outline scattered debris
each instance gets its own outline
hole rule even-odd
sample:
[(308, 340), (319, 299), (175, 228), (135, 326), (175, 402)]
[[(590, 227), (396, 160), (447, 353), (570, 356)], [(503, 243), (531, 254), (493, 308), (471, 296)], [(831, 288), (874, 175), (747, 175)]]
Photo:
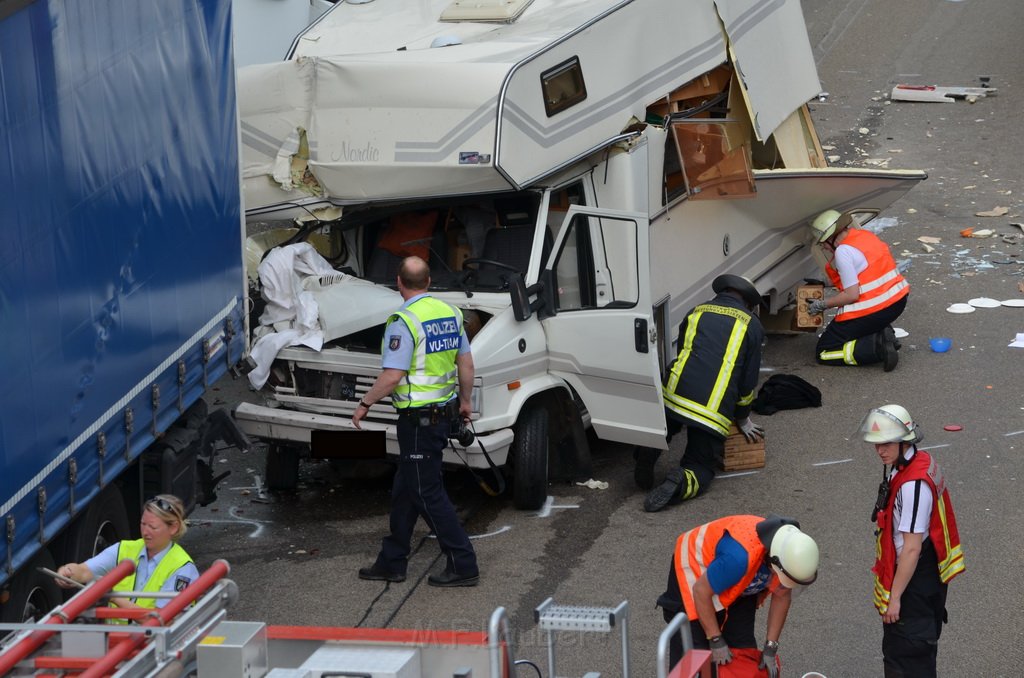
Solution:
[(890, 95), (892, 101), (953, 103), (957, 100), (966, 100), (971, 103), (997, 91), (997, 88), (985, 87), (960, 87), (925, 85), (912, 85), (898, 84), (893, 89)]
[(921, 236), (916, 239), (920, 242), (930, 244), (937, 244), (941, 242), (941, 237), (931, 236)]
[(975, 213), (975, 216), (982, 217), (997, 217), (1005, 215), (1009, 212), (1009, 208), (1001, 206), (997, 206), (990, 210), (978, 212)]
[(922, 246), (923, 250), (927, 253), (933, 253), (936, 249), (929, 244), (924, 242), (922, 242)]
[(608, 489), (609, 485), (607, 482), (603, 481), (596, 480), (592, 478), (584, 482), (577, 482), (576, 485), (588, 487), (590, 489), (598, 489), (603, 490)]
[(963, 237), (967, 238), (972, 236), (974, 230), (973, 227), (970, 227), (963, 229), (960, 231), (960, 235)]
[(918, 211), (914, 208), (909, 208), (905, 211), (909, 214), (916, 214), (917, 212)]
[(963, 426), (956, 424), (948, 424), (943, 427), (946, 431), (954, 432), (958, 432), (963, 430)]
[(989, 229), (980, 229), (973, 232), (969, 237), (978, 238), (987, 238), (991, 237), (996, 234), (993, 230)]
[(863, 135), (869, 134), (870, 133), (870, 129), (865, 127), (858, 128), (858, 132)]
[(955, 303), (946, 308), (947, 312), (958, 314), (965, 314), (974, 312), (977, 309), (969, 304), (965, 303)]

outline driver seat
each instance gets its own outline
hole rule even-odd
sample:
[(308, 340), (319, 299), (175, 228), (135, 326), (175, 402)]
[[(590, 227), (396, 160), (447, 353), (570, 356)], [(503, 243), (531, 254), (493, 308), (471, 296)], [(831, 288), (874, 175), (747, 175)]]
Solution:
[[(491, 259), (510, 265), (525, 275), (530, 259), (534, 230), (533, 224), (517, 226), (492, 228), (486, 233), (482, 256), (485, 259)], [(543, 256), (546, 258), (552, 248), (552, 239), (549, 231), (545, 230), (545, 236)], [(482, 269), (494, 268), (485, 264), (481, 264)]]

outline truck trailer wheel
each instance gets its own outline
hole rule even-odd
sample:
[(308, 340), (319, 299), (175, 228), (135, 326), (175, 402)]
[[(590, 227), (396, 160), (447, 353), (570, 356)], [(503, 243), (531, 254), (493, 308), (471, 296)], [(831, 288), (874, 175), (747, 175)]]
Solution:
[(62, 558), (62, 564), (69, 562), (82, 562), (121, 540), (130, 539), (132, 535), (124, 500), (119, 488), (109, 484), (67, 530), (62, 547), (55, 553)]
[(275, 444), (270, 444), (267, 451), (265, 470), (267, 489), (274, 491), (294, 491), (297, 487), (298, 483), (300, 454), (298, 449), (293, 447)]
[(52, 558), (47, 550), (43, 550), (21, 569), (12, 579), (9, 587), (7, 600), (0, 608), (0, 620), (4, 623), (18, 623), (38, 621), (52, 609), (63, 602), (63, 594), (52, 578), (37, 571), (38, 566), (53, 570), (57, 569)]
[(536, 510), (542, 506), (547, 496), (549, 449), (549, 414), (546, 408), (533, 406), (523, 411), (516, 425), (513, 447), (513, 501), (515, 508), (523, 510)]

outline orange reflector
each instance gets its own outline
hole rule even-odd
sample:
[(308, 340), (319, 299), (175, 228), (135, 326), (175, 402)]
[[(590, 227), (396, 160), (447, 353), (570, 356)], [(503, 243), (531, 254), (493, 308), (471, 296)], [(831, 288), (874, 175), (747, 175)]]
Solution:
[(521, 387), (521, 382), (518, 380), (510, 382), (507, 385), (507, 389), (511, 391), (511, 390), (515, 390)]

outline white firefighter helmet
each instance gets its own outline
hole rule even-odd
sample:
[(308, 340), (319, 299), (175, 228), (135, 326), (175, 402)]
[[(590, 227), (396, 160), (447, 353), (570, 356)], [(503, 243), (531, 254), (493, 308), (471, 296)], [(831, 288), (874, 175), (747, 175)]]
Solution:
[[(816, 217), (811, 224), (811, 228), (816, 242), (821, 243), (826, 241), (833, 237), (838, 232), (842, 230), (838, 225), (843, 215), (838, 211), (830, 209), (823, 212)], [(847, 225), (849, 220), (845, 220)]]
[(906, 409), (895, 403), (871, 409), (862, 422), (860, 428), (860, 434), (865, 442), (872, 443), (907, 442), (914, 443), (919, 442), (922, 436), (917, 426)]
[(817, 578), (819, 561), (819, 550), (815, 541), (794, 525), (787, 524), (779, 527), (772, 539), (769, 551), (769, 561), (783, 586), (789, 589), (799, 589), (814, 582)]

